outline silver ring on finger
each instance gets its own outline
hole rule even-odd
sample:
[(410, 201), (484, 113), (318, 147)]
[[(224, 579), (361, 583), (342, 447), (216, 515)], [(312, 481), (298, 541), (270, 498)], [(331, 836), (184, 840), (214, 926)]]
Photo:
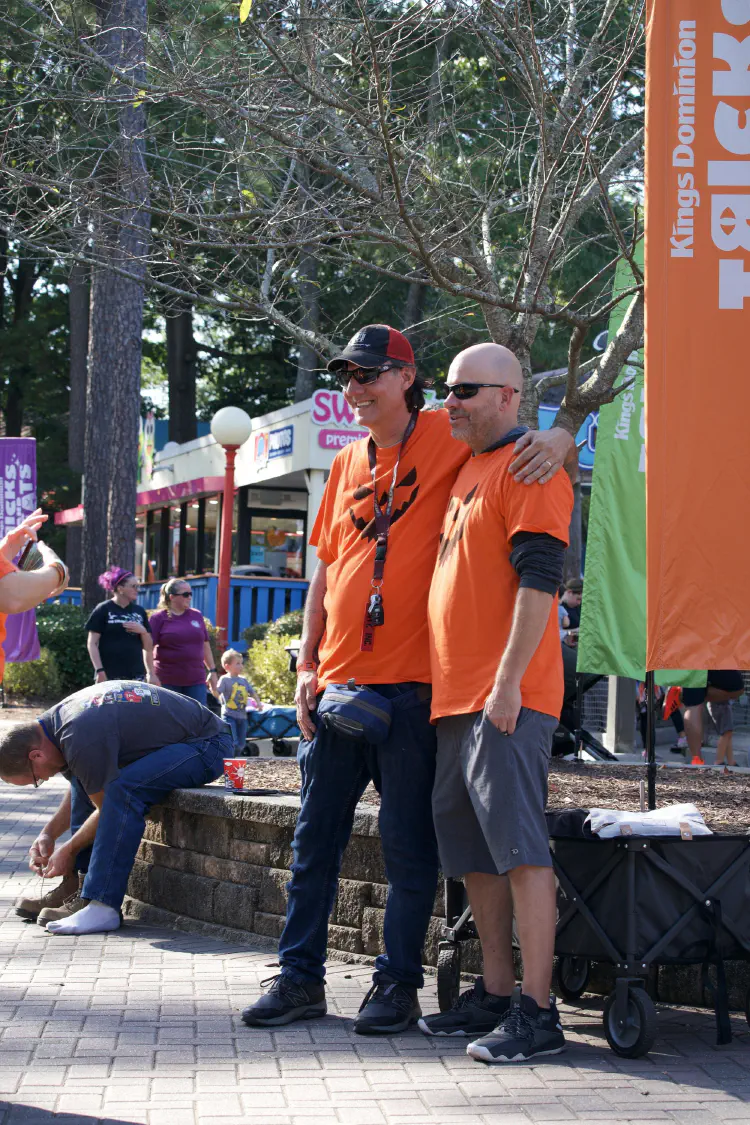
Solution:
[(552, 463), (548, 460), (544, 460), (546, 461), (542, 464), (548, 467), (548, 471), (552, 469)]

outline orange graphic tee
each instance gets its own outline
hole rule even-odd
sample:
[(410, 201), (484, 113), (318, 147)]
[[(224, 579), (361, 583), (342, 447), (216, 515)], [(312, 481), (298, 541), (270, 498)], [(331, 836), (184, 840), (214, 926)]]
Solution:
[[(429, 598), (429, 625), (433, 688), (432, 719), (481, 710), (491, 690), (510, 631), (519, 579), (510, 561), (511, 539), (518, 532), (545, 533), (567, 543), (573, 500), (572, 488), (566, 472), (558, 472), (549, 484), (528, 486), (515, 482), (507, 470), (514, 448), (512, 444), (471, 458), (461, 470), (454, 485), (446, 513)], [(521, 682), (522, 706), (559, 718), (563, 695), (563, 673), (556, 597), (552, 604), (546, 630)]]
[[(421, 412), (401, 458), (394, 496), (383, 587), (384, 624), (374, 630), (373, 651), (363, 652), (360, 647), (365, 611), (371, 591), (375, 549), (373, 493), (365, 438), (352, 443), (336, 454), (310, 541), (327, 567), (326, 625), (320, 648), (319, 687), (353, 678), (359, 683), (431, 682), (426, 601), (444, 514), (457, 472), (469, 455), (468, 447), (451, 437), (446, 411)], [(380, 506), (384, 509), (400, 446), (377, 450), (376, 481)]]

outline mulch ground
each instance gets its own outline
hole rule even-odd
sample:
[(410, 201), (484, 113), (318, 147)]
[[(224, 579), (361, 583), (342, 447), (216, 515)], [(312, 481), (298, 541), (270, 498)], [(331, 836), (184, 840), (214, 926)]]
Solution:
[[(750, 775), (743, 774), (727, 775), (714, 770), (669, 769), (663, 766), (657, 772), (656, 794), (658, 807), (680, 803), (695, 803), (708, 825), (714, 832), (743, 833), (750, 831)], [(610, 808), (636, 811), (640, 806), (639, 781), (647, 779), (645, 766), (611, 766), (555, 761), (550, 768), (548, 807), (553, 808)], [(295, 759), (251, 759), (249, 776), (252, 787), (288, 792), (297, 792), (299, 788), (299, 772)], [(363, 798), (364, 803), (379, 804), (379, 797), (370, 785)]]

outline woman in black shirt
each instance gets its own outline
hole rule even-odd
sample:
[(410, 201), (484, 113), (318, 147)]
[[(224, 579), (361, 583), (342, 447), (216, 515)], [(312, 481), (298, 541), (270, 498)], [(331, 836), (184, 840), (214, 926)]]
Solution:
[(153, 646), (148, 619), (144, 608), (136, 604), (140, 583), (131, 572), (118, 567), (113, 567), (99, 577), (99, 584), (113, 596), (98, 604), (92, 612), (85, 626), (88, 632), (87, 648), (93, 664), (96, 682), (114, 679), (153, 679)]

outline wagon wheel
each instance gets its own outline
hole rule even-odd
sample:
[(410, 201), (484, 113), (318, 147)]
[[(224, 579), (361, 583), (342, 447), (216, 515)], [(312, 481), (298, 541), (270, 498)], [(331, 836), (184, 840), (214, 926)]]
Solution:
[(257, 742), (251, 741), (247, 741), (245, 749), (245, 757), (259, 757), (260, 753), (260, 749)]
[(628, 989), (627, 1014), (624, 1025), (620, 1026), (616, 1019), (615, 990), (608, 996), (604, 1006), (603, 1021), (606, 1036), (611, 1049), (620, 1056), (628, 1058), (636, 1058), (647, 1054), (656, 1039), (656, 1011), (652, 1001), (643, 988), (637, 987)]
[(557, 961), (553, 986), (553, 991), (568, 1003), (575, 1003), (585, 991), (588, 983), (590, 970), (589, 961), (583, 957), (561, 956)]
[(277, 738), (272, 740), (272, 749), (274, 756), (285, 757), (290, 757), (294, 755), (294, 747), (292, 743), (282, 738)]
[(748, 1025), (750, 1025), (750, 988), (748, 988), (745, 997), (745, 1015)]
[(459, 997), (460, 989), (461, 954), (460, 942), (440, 942), (438, 950), (437, 975), (437, 989), (439, 1008), (442, 1013), (453, 1008)]

